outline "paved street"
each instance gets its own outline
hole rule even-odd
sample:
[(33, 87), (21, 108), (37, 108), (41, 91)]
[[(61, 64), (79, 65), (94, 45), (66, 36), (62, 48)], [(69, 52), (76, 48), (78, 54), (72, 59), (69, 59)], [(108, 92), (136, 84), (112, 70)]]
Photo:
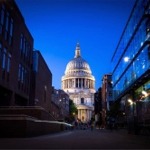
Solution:
[(150, 149), (150, 137), (146, 136), (133, 135), (127, 134), (127, 132), (123, 130), (116, 131), (112, 131), (103, 129), (99, 130), (96, 129), (92, 131), (88, 130), (79, 130), (67, 131), (60, 133), (41, 136), (28, 138), (0, 138), (0, 148), (3, 149)]

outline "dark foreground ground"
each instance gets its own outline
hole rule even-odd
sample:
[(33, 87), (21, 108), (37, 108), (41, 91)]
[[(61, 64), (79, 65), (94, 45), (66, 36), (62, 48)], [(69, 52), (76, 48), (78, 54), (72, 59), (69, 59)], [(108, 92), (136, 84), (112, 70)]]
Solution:
[(80, 130), (66, 131), (61, 133), (45, 135), (36, 137), (24, 138), (0, 138), (0, 149), (150, 149), (150, 138), (149, 136), (135, 135), (128, 134), (126, 130), (111, 131), (109, 130), (102, 129), (100, 130), (96, 129), (92, 131), (90, 130)]

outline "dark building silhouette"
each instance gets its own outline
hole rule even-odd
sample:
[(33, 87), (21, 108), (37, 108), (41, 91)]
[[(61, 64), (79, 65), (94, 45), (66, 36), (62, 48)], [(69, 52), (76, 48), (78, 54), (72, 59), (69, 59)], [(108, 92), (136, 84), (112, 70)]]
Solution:
[(52, 74), (47, 65), (43, 57), (40, 52), (41, 51), (36, 50), (34, 51), (33, 52), (33, 68), (31, 80), (31, 86), (30, 105), (36, 106), (40, 106), (42, 107), (49, 112), (50, 112), (51, 99), (52, 89)]
[(55, 119), (51, 114), (51, 106), (52, 84), (52, 74), (40, 52), (41, 51), (33, 50), (33, 38), (26, 26), (24, 19), (21, 14), (14, 0), (0, 0), (0, 137), (20, 137), (33, 136), (50, 133), (61, 131), (65, 129), (65, 126), (71, 126), (64, 123), (58, 123)]
[(31, 69), (32, 61), (33, 39), (33, 38), (28, 29), (26, 26), (24, 19), (21, 14), (14, 0), (1, 0), (0, 3), (0, 106), (9, 106), (16, 105), (25, 106), (29, 105), (30, 82)]
[(102, 126), (105, 127), (106, 125), (106, 121), (107, 115), (110, 110), (110, 108), (113, 102), (112, 89), (112, 74), (105, 74), (102, 79), (102, 90), (101, 88), (102, 94), (102, 112), (101, 110), (102, 116)]
[(51, 96), (52, 86), (52, 74), (47, 65), (44, 59), (39, 51), (33, 51), (33, 38), (28, 29), (26, 25), (23, 17), (16, 4), (14, 0), (4, 1), (6, 0), (1, 0), (0, 3), (0, 106), (40, 106), (44, 108), (48, 111), (50, 111)]
[(52, 96), (51, 107), (51, 112), (52, 116), (53, 116), (58, 120), (64, 120), (69, 117), (69, 100), (70, 102), (69, 95), (67, 93), (60, 89), (55, 89), (53, 88)]
[(102, 97), (101, 88), (99, 88), (94, 95), (94, 108), (95, 114), (97, 114), (101, 112), (102, 108)]
[(106, 110), (104, 111), (109, 111), (110, 109), (111, 104), (113, 103), (112, 88), (112, 75), (110, 74), (106, 74), (103, 76), (102, 83), (102, 109)]

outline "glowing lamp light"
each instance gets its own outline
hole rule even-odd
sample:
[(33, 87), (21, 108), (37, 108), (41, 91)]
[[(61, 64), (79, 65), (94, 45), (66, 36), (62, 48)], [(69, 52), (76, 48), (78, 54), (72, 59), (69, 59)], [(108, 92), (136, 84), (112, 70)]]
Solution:
[(124, 57), (124, 61), (127, 62), (129, 62), (130, 58), (128, 57)]
[(147, 92), (143, 90), (142, 93), (146, 98), (148, 95), (148, 93)]
[(132, 106), (133, 102), (131, 99), (128, 99), (128, 101)]

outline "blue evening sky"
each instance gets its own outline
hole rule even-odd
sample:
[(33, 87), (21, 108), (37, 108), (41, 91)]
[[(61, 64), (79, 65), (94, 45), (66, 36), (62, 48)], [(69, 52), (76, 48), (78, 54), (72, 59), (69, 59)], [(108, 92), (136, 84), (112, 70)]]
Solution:
[(80, 43), (81, 53), (82, 57), (89, 63), (92, 73), (96, 79), (96, 90), (101, 86), (101, 82), (103, 75), (111, 72), (110, 61), (128, 19), (132, 8), (134, 4), (135, 0), (15, 0), (25, 20), (27, 26), (34, 39), (34, 48), (40, 50), (46, 62), (52, 73), (53, 77), (53, 86), (57, 89), (61, 89), (61, 78), (64, 74), (65, 69), (67, 64), (74, 56), (76, 44), (78, 42)]

